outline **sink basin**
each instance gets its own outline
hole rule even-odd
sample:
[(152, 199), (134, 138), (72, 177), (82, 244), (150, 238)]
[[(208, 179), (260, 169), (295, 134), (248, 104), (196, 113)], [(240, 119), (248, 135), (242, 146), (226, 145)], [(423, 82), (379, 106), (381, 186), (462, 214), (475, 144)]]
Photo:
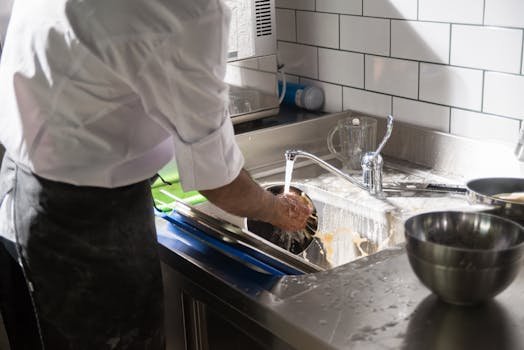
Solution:
[[(293, 182), (292, 184), (306, 193), (312, 200), (317, 210), (318, 222), (318, 228), (312, 243), (299, 255), (304, 259), (324, 269), (329, 269), (394, 246), (402, 241), (402, 235), (396, 235), (398, 231), (395, 227), (393, 218), (397, 209), (390, 205), (370, 196), (354, 185), (344, 183), (338, 192), (326, 190), (308, 181), (304, 182)], [(332, 180), (329, 176), (323, 175), (316, 179), (321, 182)], [(275, 184), (262, 182), (263, 186)]]
[[(306, 250), (297, 255), (279, 247), (248, 230), (245, 219), (228, 214), (207, 202), (193, 206), (207, 216), (220, 219), (218, 223), (208, 219), (196, 223), (197, 228), (210, 232), (219, 243), (225, 243), (238, 249), (241, 256), (251, 254), (265, 263), (288, 267), (299, 273), (312, 273), (334, 268), (387, 249), (399, 249), (404, 241), (404, 222), (411, 216), (425, 212), (448, 210), (474, 211), (486, 209), (469, 205), (464, 195), (447, 193), (436, 197), (421, 193), (416, 188), (409, 191), (399, 190), (396, 196), (389, 196), (383, 200), (373, 197), (359, 187), (329, 173), (321, 167), (306, 159), (296, 159), (291, 183), (306, 193), (313, 201), (318, 212), (319, 224), (314, 240)], [(464, 183), (464, 176), (483, 167), (479, 166), (471, 168), (457, 165), (456, 147), (457, 151), (463, 146), (462, 139), (405, 125), (399, 122), (383, 152), (384, 162), (383, 181), (386, 186), (394, 183), (437, 184), (451, 184)], [(342, 112), (282, 125), (254, 130), (235, 135), (237, 142), (244, 155), (245, 161), (244, 166), (261, 185), (283, 184), (285, 166), (284, 153), (290, 149), (298, 149), (311, 153), (338, 168), (340, 164), (330, 153), (326, 144), (326, 136), (339, 120), (350, 116), (352, 112)], [(467, 147), (476, 149), (480, 145), (467, 143)], [(191, 217), (200, 217), (186, 208)], [(378, 126), (384, 129), (383, 120)], [(426, 164), (425, 168), (415, 164)], [(459, 152), (462, 157), (467, 153)]]
[[(381, 199), (372, 196), (367, 192), (343, 179), (326, 172), (323, 168), (305, 161), (301, 164), (297, 163), (293, 172), (292, 184), (305, 192), (313, 201), (317, 209), (319, 221), (318, 229), (314, 242), (301, 254), (304, 259), (325, 268), (331, 268), (345, 264), (359, 258), (373, 254), (384, 249), (397, 248), (404, 240), (404, 221), (409, 217), (418, 213), (442, 209), (471, 210), (464, 196), (456, 194), (448, 194), (437, 197), (426, 197), (421, 193), (413, 193), (406, 197), (398, 196)], [(440, 183), (450, 181), (434, 174), (429, 170), (414, 166), (390, 161), (384, 168), (384, 182), (407, 183), (422, 183), (430, 181)], [(284, 178), (284, 171), (264, 177), (254, 176), (264, 187), (272, 181)], [(339, 166), (338, 159), (327, 160), (335, 166)], [(360, 174), (354, 174), (357, 179)]]
[[(402, 191), (403, 196), (389, 197), (384, 200), (371, 196), (368, 192), (339, 177), (334, 176), (321, 167), (307, 159), (296, 159), (291, 183), (306, 193), (313, 201), (317, 210), (319, 221), (315, 238), (307, 249), (293, 258), (306, 262), (318, 271), (331, 269), (386, 249), (397, 249), (404, 241), (404, 221), (411, 216), (423, 212), (442, 210), (472, 210), (463, 195), (452, 194), (436, 197), (422, 197), (415, 191), (408, 196), (408, 192)], [(346, 118), (349, 113), (339, 113), (290, 125), (278, 126), (237, 135), (237, 141), (244, 154), (246, 160), (245, 167), (261, 185), (282, 184), (285, 176), (284, 152), (290, 149), (300, 149), (311, 153), (340, 169), (340, 162), (332, 156), (327, 148), (325, 137), (341, 118)], [(413, 163), (384, 155), (383, 183), (439, 183), (452, 184), (463, 181), (451, 181), (447, 176), (436, 171), (418, 166)], [(246, 236), (256, 235), (248, 231), (245, 219), (231, 216), (208, 203), (197, 205), (203, 212), (229, 222), (241, 228)], [(284, 250), (263, 239), (263, 244), (270, 245), (272, 251)], [(358, 179), (361, 174), (354, 174)], [(402, 131), (399, 124), (398, 132)]]
[[(452, 194), (436, 198), (411, 196), (380, 199), (372, 196), (366, 191), (340, 178), (328, 173), (317, 165), (306, 162), (301, 163), (297, 162), (293, 174), (292, 185), (305, 192), (312, 200), (317, 210), (318, 218), (318, 229), (311, 244), (303, 251), (296, 256), (314, 265), (321, 271), (334, 268), (385, 249), (399, 249), (399, 245), (404, 242), (404, 221), (409, 217), (418, 213), (442, 209), (452, 209), (463, 210), (469, 206), (464, 196)], [(402, 166), (387, 166), (384, 171), (384, 181), (395, 181), (422, 182), (428, 180), (423, 171), (415, 170), (411, 173), (405, 170), (399, 170)], [(280, 165), (269, 169), (267, 167), (262, 170), (252, 171), (253, 178), (263, 186), (282, 185), (284, 177), (284, 166)], [(199, 210), (238, 226), (248, 234), (255, 234), (247, 231), (246, 219), (228, 214), (209, 203), (204, 203), (197, 206)], [(337, 160), (328, 160), (336, 166)], [(267, 245), (273, 245), (268, 240)]]

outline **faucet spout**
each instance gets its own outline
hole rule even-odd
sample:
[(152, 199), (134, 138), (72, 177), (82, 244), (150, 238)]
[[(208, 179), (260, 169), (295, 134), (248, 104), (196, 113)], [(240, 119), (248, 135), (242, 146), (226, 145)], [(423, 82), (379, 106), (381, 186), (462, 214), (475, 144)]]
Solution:
[(315, 162), (315, 163), (331, 173), (355, 185), (364, 190), (368, 190), (366, 186), (364, 186), (361, 182), (347, 174), (341, 171), (320, 158), (308, 152), (292, 149), (285, 152), (285, 156), (286, 160), (293, 161), (298, 158), (304, 158), (309, 159)]
[(363, 171), (362, 176), (362, 182), (336, 168), (320, 158), (310, 153), (300, 150), (292, 149), (285, 151), (285, 159), (288, 161), (295, 161), (295, 159), (300, 157), (310, 159), (326, 170), (335, 175), (340, 177), (379, 198), (385, 198), (382, 188), (382, 174), (383, 160), (380, 153), (392, 134), (393, 124), (394, 118), (388, 114), (387, 121), (386, 134), (375, 152), (367, 152), (362, 158), (361, 163)]
[(288, 161), (295, 161), (296, 157), (297, 157), (298, 153), (307, 153), (299, 150), (295, 150), (293, 149), (291, 150), (286, 150), (284, 156), (285, 154), (285, 159)]

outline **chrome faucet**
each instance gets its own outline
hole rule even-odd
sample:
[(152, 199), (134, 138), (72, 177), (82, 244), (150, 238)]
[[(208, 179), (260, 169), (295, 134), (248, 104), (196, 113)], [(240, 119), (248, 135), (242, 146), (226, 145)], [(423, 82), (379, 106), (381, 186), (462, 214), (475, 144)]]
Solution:
[(293, 149), (285, 151), (285, 156), (286, 160), (293, 161), (297, 158), (306, 158), (313, 161), (326, 170), (337, 176), (342, 178), (375, 196), (380, 197), (384, 197), (382, 189), (382, 175), (383, 159), (380, 153), (391, 135), (393, 126), (393, 118), (390, 114), (387, 118), (387, 128), (386, 133), (382, 141), (375, 152), (367, 152), (363, 157), (361, 163), (363, 170), (362, 182), (336, 168), (320, 158), (308, 152)]
[(361, 160), (361, 164), (363, 171), (362, 177), (364, 185), (372, 195), (383, 196), (382, 179), (383, 159), (380, 153), (392, 134), (393, 126), (393, 117), (388, 114), (387, 121), (387, 126), (385, 135), (378, 147), (376, 151), (365, 153)]
[(337, 176), (338, 176), (359, 187), (362, 189), (367, 190), (367, 187), (360, 182), (356, 179), (345, 173), (318, 157), (308, 152), (300, 150), (293, 149), (285, 151), (285, 156), (286, 160), (293, 161), (297, 158), (306, 158), (312, 160), (320, 166), (326, 170)]

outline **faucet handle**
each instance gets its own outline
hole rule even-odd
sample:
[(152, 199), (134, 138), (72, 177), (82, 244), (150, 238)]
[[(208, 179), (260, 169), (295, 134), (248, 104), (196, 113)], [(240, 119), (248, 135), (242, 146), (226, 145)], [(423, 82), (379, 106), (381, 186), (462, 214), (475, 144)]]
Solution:
[(387, 116), (387, 121), (386, 132), (384, 137), (379, 145), (377, 149), (374, 153), (375, 153), (375, 158), (378, 154), (379, 155), (386, 143), (389, 139), (392, 133), (393, 128), (393, 124), (394, 118), (390, 115)]
[(362, 177), (362, 181), (372, 195), (383, 196), (382, 189), (382, 175), (383, 159), (380, 153), (392, 134), (393, 124), (393, 117), (388, 114), (387, 121), (387, 126), (385, 135), (380, 144), (375, 152), (368, 152), (362, 157), (361, 165), (363, 170)]

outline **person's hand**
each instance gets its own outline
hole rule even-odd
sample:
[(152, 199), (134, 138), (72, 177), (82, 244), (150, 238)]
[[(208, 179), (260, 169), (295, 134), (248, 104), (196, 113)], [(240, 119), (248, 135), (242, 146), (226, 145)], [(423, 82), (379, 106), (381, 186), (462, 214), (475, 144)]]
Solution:
[(287, 193), (285, 194), (281, 194), (276, 196), (275, 214), (271, 223), (275, 226), (285, 231), (298, 231), (304, 228), (309, 217), (312, 213), (313, 208), (311, 207), (306, 199), (294, 193)]

